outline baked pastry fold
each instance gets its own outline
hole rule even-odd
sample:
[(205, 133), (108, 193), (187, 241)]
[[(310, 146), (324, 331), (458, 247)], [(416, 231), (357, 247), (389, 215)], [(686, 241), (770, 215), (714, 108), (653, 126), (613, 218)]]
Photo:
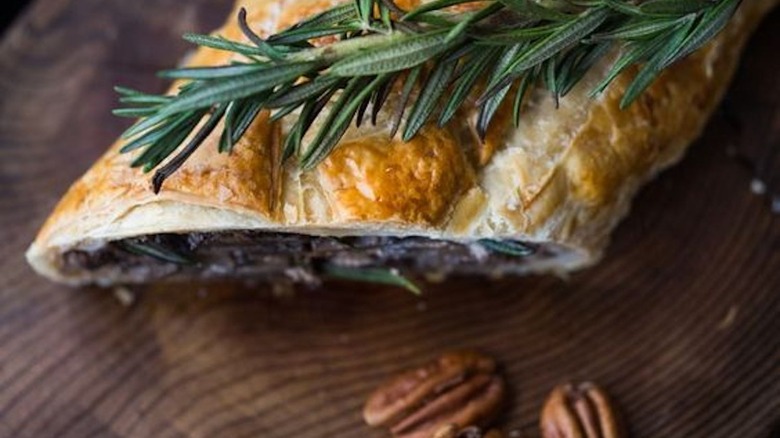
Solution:
[[(389, 135), (389, 113), (381, 112), (377, 124), (351, 128), (332, 154), (313, 170), (303, 172), (293, 163), (280, 165), (280, 144), (290, 127), (289, 122), (270, 123), (268, 114), (260, 115), (230, 155), (217, 152), (218, 133), (213, 134), (157, 194), (152, 191), (149, 176), (129, 166), (134, 155), (118, 153), (124, 142), (118, 141), (68, 190), (28, 250), (27, 259), (38, 272), (53, 280), (74, 285), (136, 283), (165, 279), (212, 278), (255, 278), (312, 281), (332, 269), (392, 268), (437, 278), (451, 274), (484, 274), (495, 275), (574, 270), (595, 264), (602, 256), (612, 230), (628, 212), (631, 200), (641, 185), (680, 159), (699, 134), (727, 88), (749, 33), (776, 2), (772, 0), (745, 0), (727, 28), (707, 46), (669, 68), (633, 105), (621, 111), (619, 102), (635, 71), (620, 76), (605, 92), (593, 99), (588, 93), (606, 74), (616, 56), (606, 57), (557, 106), (543, 90), (534, 91), (527, 101), (518, 127), (513, 126), (509, 108), (501, 108), (483, 143), (474, 134), (475, 112), (466, 110), (443, 129), (430, 124), (408, 143)], [(249, 11), (249, 24), (264, 37), (339, 2), (323, 0), (239, 0), (229, 22), (215, 33), (237, 41), (244, 39), (233, 17), (242, 6)], [(190, 66), (222, 65), (230, 62), (232, 54), (201, 47), (187, 60)]]

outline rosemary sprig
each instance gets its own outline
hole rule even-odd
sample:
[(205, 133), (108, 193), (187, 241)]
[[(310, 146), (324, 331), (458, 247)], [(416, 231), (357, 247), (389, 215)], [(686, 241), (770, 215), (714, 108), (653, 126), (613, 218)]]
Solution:
[(485, 248), (493, 252), (511, 256), (514, 257), (527, 257), (536, 253), (537, 249), (534, 247), (528, 244), (510, 240), (501, 240), (483, 239), (478, 242)]
[(149, 241), (139, 241), (125, 240), (123, 241), (118, 241), (117, 245), (123, 250), (133, 254), (150, 257), (165, 262), (180, 265), (192, 265), (197, 262), (191, 256), (180, 253), (166, 245)]
[[(492, 0), (470, 13), (455, 13), (447, 8), (477, 0), (435, 0), (411, 11), (404, 11), (390, 0), (354, 0), (309, 18), (265, 40), (253, 32), (242, 9), (238, 23), (250, 43), (233, 42), (218, 36), (185, 35), (185, 39), (198, 45), (234, 53), (235, 61), (225, 66), (172, 69), (161, 73), (162, 77), (187, 81), (174, 95), (155, 96), (124, 88), (116, 88), (125, 107), (115, 110), (116, 115), (141, 119), (123, 135), (129, 140), (121, 152), (140, 151), (132, 164), (148, 172), (167, 162), (153, 177), (154, 192), (194, 153), (214, 130), (221, 129), (219, 151), (230, 152), (262, 110), (271, 110), (274, 121), (295, 113), (297, 117), (284, 144), (284, 159), (296, 158), (304, 170), (313, 168), (334, 149), (353, 121), (360, 126), (369, 108), (373, 124), (395, 85), (403, 89), (389, 128), (393, 136), (402, 127), (403, 140), (411, 140), (431, 119), (444, 126), (466, 103), (470, 94), (478, 98), (477, 130), (483, 140), (496, 113), (515, 88), (513, 107), (515, 124), (519, 119), (524, 98), (531, 87), (544, 87), (556, 101), (569, 93), (590, 69), (613, 49), (623, 49), (603, 81), (593, 91), (594, 95), (604, 91), (615, 78), (631, 66), (640, 65), (639, 71), (622, 98), (621, 107), (628, 107), (649, 87), (662, 71), (705, 44), (723, 29), (742, 0)], [(336, 40), (325, 47), (317, 47), (315, 42), (325, 36)], [(317, 118), (325, 117), (317, 133), (307, 136)]]
[(421, 289), (414, 283), (400, 274), (397, 270), (393, 269), (377, 268), (349, 268), (330, 265), (325, 265), (322, 272), (329, 277), (336, 279), (394, 286), (405, 289), (417, 295), (422, 293)]

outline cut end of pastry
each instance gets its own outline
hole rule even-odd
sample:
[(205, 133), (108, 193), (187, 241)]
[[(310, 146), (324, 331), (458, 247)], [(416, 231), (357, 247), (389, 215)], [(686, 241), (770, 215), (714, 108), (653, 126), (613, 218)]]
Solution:
[(381, 269), (400, 273), (411, 278), (437, 282), (456, 276), (478, 276), (496, 278), (533, 273), (561, 273), (587, 266), (593, 262), (593, 258), (581, 250), (547, 242), (543, 243), (473, 240), (446, 240), (417, 236), (394, 237), (390, 236), (311, 235), (257, 230), (231, 230), (214, 232), (166, 233), (88, 243), (58, 250), (45, 250), (34, 244), (27, 252), (28, 261), (41, 274), (53, 280), (72, 285), (95, 284), (105, 286), (120, 284), (141, 284), (153, 282), (218, 281), (227, 280), (276, 283), (283, 282), (316, 286), (329, 279), (336, 278), (332, 273)]

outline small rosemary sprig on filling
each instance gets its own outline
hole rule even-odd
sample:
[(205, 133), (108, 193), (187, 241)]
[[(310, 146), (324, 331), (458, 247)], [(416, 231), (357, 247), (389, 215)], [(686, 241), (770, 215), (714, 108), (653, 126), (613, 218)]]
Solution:
[(331, 265), (326, 265), (323, 270), (323, 274), (330, 278), (351, 281), (400, 287), (416, 295), (421, 295), (422, 291), (415, 283), (405, 277), (395, 269), (381, 268), (370, 268), (366, 267), (354, 268), (343, 267)]
[(170, 246), (160, 242), (133, 240), (116, 241), (116, 245), (123, 250), (130, 253), (142, 256), (150, 257), (157, 260), (178, 265), (193, 265), (197, 263), (191, 255), (177, 251)]
[(502, 240), (482, 239), (477, 242), (487, 249), (493, 252), (514, 257), (527, 257), (533, 255), (537, 252), (537, 248), (529, 244), (521, 242), (509, 240)]
[[(283, 159), (296, 157), (304, 171), (312, 168), (329, 155), (352, 123), (360, 125), (369, 117), (374, 124), (394, 85), (402, 90), (393, 113), (392, 134), (401, 129), (403, 140), (411, 140), (426, 123), (448, 124), (471, 95), (478, 96), (477, 132), (484, 138), (494, 116), (514, 86), (513, 115), (517, 125), (523, 100), (531, 86), (545, 87), (556, 100), (565, 96), (612, 47), (622, 47), (619, 57), (593, 94), (601, 93), (622, 72), (634, 65), (642, 65), (622, 98), (621, 107), (630, 106), (664, 69), (704, 45), (726, 26), (741, 0), (499, 0), (482, 2), (482, 7), (466, 13), (456, 13), (448, 8), (477, 0), (434, 0), (411, 11), (402, 10), (390, 0), (355, 0), (307, 19), (264, 40), (250, 29), (243, 9), (238, 22), (251, 45), (232, 41), (217, 36), (185, 35), (185, 39), (195, 44), (236, 53), (236, 60), (225, 66), (184, 68), (161, 72), (162, 77), (187, 81), (175, 95), (151, 95), (120, 87), (116, 88), (125, 107), (114, 111), (118, 115), (141, 119), (123, 135), (127, 141), (121, 152), (140, 151), (131, 164), (148, 172), (167, 162), (153, 175), (154, 191), (158, 192), (166, 178), (176, 171), (217, 127), (221, 128), (219, 151), (230, 152), (262, 110), (271, 110), (273, 122), (295, 112), (297, 118), (283, 145)], [(324, 120), (310, 142), (303, 144), (303, 138), (320, 116)], [(327, 36), (337, 41), (318, 48), (312, 42)]]

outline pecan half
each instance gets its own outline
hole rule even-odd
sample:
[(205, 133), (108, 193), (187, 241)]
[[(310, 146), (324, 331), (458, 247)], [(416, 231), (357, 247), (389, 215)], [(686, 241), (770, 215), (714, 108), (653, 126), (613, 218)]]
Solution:
[(542, 410), (540, 425), (543, 438), (624, 438), (626, 434), (619, 421), (616, 410), (606, 393), (590, 381), (577, 385), (569, 383), (556, 387), (548, 397)]
[(485, 426), (497, 415), (504, 396), (505, 388), (503, 379), (495, 373), (496, 365), (492, 359), (472, 351), (462, 351), (445, 354), (435, 360), (418, 368), (405, 372), (377, 388), (367, 401), (363, 413), (365, 421), (371, 426), (387, 426), (395, 436), (406, 438), (431, 438), (444, 426), (453, 425), (457, 431), (469, 425)]

